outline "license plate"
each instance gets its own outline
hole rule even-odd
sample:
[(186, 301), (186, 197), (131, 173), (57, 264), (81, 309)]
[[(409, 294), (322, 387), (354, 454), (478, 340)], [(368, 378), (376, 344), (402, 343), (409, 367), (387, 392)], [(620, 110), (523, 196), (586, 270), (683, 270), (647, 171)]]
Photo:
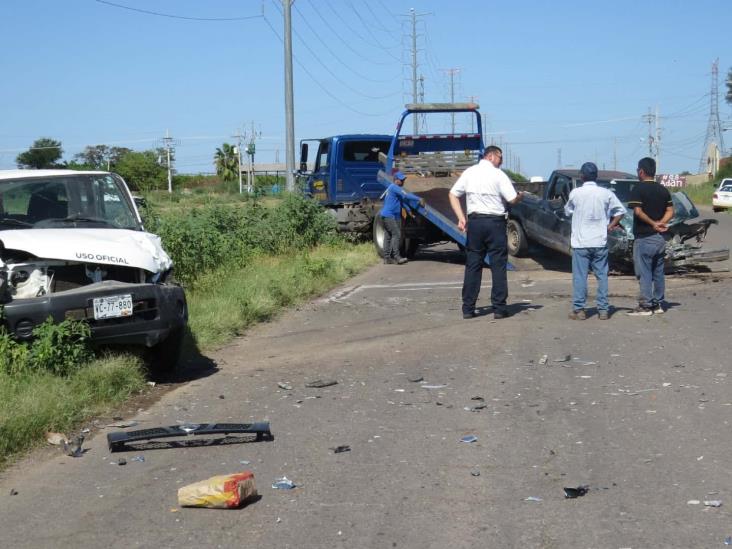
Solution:
[(132, 295), (119, 295), (97, 298), (93, 298), (94, 319), (100, 319), (115, 318), (131, 316), (133, 311)]

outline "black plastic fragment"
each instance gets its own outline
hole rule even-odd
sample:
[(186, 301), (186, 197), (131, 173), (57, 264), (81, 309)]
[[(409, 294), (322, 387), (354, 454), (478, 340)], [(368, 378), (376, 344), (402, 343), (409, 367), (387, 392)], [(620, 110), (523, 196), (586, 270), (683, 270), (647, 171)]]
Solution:
[(581, 485), (576, 487), (564, 487), (563, 489), (565, 494), (565, 498), (569, 499), (573, 499), (584, 496), (588, 493), (589, 489), (589, 485)]
[(272, 439), (269, 421), (250, 423), (220, 423), (198, 424), (194, 430), (185, 425), (177, 425), (166, 427), (160, 427), (124, 432), (114, 432), (107, 434), (108, 445), (110, 452), (123, 451), (128, 443), (175, 437), (186, 437), (192, 435), (202, 435), (255, 434), (257, 441)]

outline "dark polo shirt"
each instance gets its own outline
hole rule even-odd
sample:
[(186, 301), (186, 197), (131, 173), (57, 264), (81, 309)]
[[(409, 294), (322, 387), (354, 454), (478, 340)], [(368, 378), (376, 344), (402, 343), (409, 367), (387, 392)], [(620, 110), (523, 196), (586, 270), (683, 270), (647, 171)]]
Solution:
[[(668, 206), (673, 206), (671, 196), (668, 190), (660, 184), (653, 181), (642, 181), (633, 187), (628, 204), (630, 208), (640, 207), (647, 216), (654, 221), (658, 221), (662, 219)], [(636, 216), (634, 216), (633, 230), (635, 238), (640, 238), (657, 234), (653, 227), (642, 221)]]

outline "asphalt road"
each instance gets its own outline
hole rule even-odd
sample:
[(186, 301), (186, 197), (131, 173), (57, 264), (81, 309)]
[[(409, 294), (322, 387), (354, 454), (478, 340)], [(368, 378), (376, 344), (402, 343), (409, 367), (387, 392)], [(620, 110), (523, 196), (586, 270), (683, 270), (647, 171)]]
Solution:
[[(95, 547), (437, 548), (510, 547), (575, 548), (719, 547), (732, 532), (732, 477), (729, 469), (731, 412), (729, 342), (732, 330), (729, 265), (716, 265), (718, 272), (669, 277), (667, 295), (671, 308), (664, 316), (633, 318), (623, 312), (635, 305), (636, 283), (631, 277), (613, 276), (609, 287), (615, 312), (610, 320), (569, 321), (571, 282), (568, 261), (549, 257), (519, 260), (510, 276), (511, 318), (495, 322), (490, 314), (462, 321), (459, 300), (462, 272), (457, 252), (436, 246), (404, 266), (377, 266), (335, 291), (254, 330), (210, 356), (217, 366), (128, 417), (147, 427), (189, 422), (271, 420), (274, 441), (141, 450), (109, 454), (103, 429), (90, 440), (85, 455), (77, 459), (42, 451), (5, 472), (0, 480), (0, 529), (3, 547)], [(240, 510), (188, 509), (177, 506), (176, 494), (179, 487), (214, 475), (252, 469), (261, 498)], [(709, 236), (714, 246), (732, 240), (732, 216), (716, 215), (721, 221)], [(271, 483), (284, 474), (300, 486), (291, 492), (271, 489)], [(566, 500), (563, 487), (590, 486), (586, 496)], [(339, 384), (319, 389), (304, 387), (315, 379), (336, 379)], [(490, 275), (487, 271), (479, 305), (488, 305)], [(348, 444), (352, 451), (335, 454), (330, 448)], [(476, 435), (476, 443), (460, 442), (464, 435)], [(721, 508), (703, 505), (713, 499), (723, 502)], [(278, 382), (290, 383), (292, 390), (278, 388)]]

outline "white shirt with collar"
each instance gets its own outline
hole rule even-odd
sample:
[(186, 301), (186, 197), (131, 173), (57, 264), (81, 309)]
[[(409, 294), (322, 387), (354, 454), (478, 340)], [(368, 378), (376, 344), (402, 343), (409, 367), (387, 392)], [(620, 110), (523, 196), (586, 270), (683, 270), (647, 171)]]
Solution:
[(587, 181), (581, 186), (571, 191), (569, 198), (564, 208), (565, 213), (572, 217), (571, 228), (571, 248), (586, 248), (605, 247), (607, 243), (607, 229), (611, 218), (625, 213), (626, 209), (614, 193), (608, 189), (599, 186), (593, 181)]
[(517, 194), (508, 176), (501, 170), (485, 159), (481, 159), (479, 163), (465, 170), (451, 188), (450, 193), (458, 197), (466, 195), (467, 215), (474, 213), (493, 215), (506, 215), (506, 209), (505, 204), (515, 199)]

